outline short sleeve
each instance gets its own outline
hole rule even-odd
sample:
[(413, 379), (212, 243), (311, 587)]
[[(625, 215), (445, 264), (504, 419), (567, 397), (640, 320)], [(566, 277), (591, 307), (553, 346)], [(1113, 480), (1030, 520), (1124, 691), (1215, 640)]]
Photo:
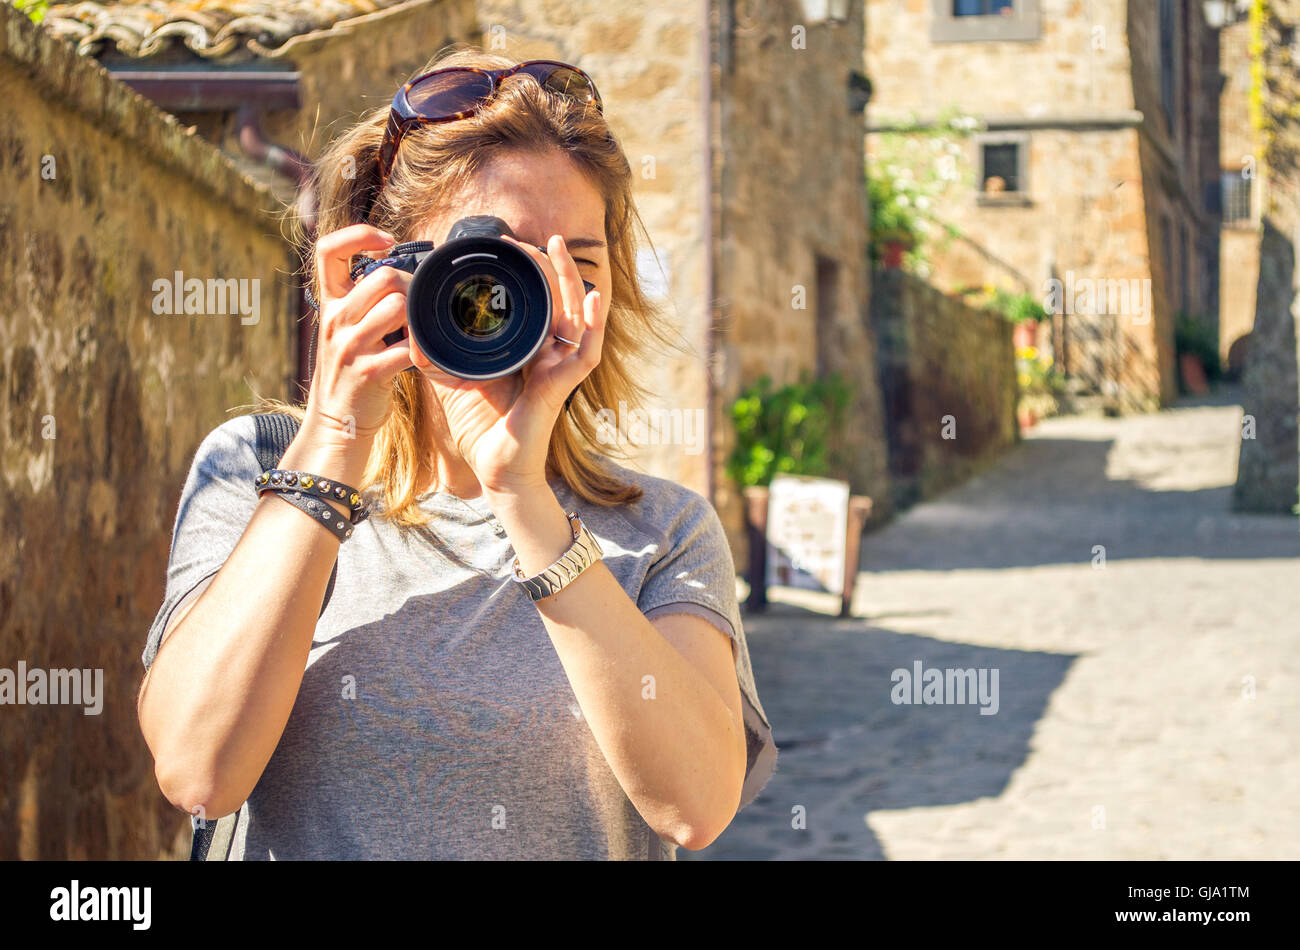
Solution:
[(255, 428), (250, 415), (228, 420), (207, 435), (197, 449), (180, 496), (173, 532), (162, 604), (150, 628), (141, 661), (148, 671), (156, 656), (168, 622), (175, 611), (198, 586), (218, 572), (234, 549), (256, 508), (258, 497), (252, 481), (260, 471), (254, 446)]
[(753, 801), (775, 771), (777, 751), (769, 722), (758, 697), (737, 598), (734, 563), (723, 527), (714, 507), (698, 493), (685, 492), (664, 537), (662, 554), (650, 565), (637, 598), (638, 606), (648, 618), (671, 613), (689, 613), (701, 617), (730, 637), (740, 691), (747, 748), (747, 768), (739, 808)]

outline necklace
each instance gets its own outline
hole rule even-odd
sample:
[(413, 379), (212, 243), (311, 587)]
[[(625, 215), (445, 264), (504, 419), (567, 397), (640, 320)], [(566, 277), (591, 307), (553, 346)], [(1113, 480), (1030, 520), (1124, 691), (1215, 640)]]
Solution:
[(490, 510), (484, 511), (471, 504), (467, 500), (449, 492), (443, 493), (454, 499), (462, 506), (477, 515), (481, 522), (491, 525), (496, 535), (504, 538), (506, 534), (505, 528)]

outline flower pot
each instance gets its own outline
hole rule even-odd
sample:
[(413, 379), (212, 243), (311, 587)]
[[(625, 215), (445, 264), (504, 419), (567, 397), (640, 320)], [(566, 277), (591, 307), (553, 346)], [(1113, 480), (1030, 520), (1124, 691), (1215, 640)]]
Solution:
[(1019, 426), (1022, 432), (1028, 431), (1034, 427), (1038, 420), (1038, 415), (1036, 411), (1032, 409), (1019, 409), (1017, 413)]
[(1039, 324), (1035, 322), (1023, 322), (1015, 325), (1013, 331), (1013, 343), (1016, 349), (1037, 348), (1037, 341)]
[(894, 240), (886, 240), (883, 245), (882, 260), (883, 266), (888, 269), (897, 269), (901, 267), (904, 255), (909, 248), (905, 242)]
[(1179, 362), (1183, 384), (1189, 394), (1202, 395), (1209, 393), (1209, 385), (1201, 360), (1196, 354), (1189, 352), (1182, 352), (1179, 357)]

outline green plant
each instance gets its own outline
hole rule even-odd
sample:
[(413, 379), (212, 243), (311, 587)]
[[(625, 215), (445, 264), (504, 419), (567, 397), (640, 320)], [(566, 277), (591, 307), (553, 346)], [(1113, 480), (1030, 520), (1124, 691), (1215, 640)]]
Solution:
[(1176, 316), (1175, 331), (1175, 349), (1178, 354), (1188, 353), (1194, 355), (1203, 366), (1207, 379), (1212, 380), (1218, 379), (1222, 374), (1222, 368), (1217, 337), (1211, 328), (1209, 319), (1195, 317), (1180, 311)]
[(989, 285), (974, 287), (967, 287), (957, 291), (970, 305), (997, 312), (1013, 324), (1033, 323), (1046, 321), (1050, 315), (1038, 299), (1028, 293), (1014, 293)]
[(851, 388), (837, 373), (827, 377), (811, 379), (806, 375), (796, 383), (774, 388), (770, 377), (765, 376), (745, 389), (731, 405), (730, 411), (736, 430), (736, 444), (727, 465), (728, 474), (742, 487), (767, 486), (776, 473), (827, 477), (837, 474), (837, 448), (851, 396)]
[(1032, 295), (1027, 293), (1013, 294), (999, 288), (995, 292), (992, 308), (998, 311), (1012, 324), (1038, 323), (1047, 320), (1048, 313), (1041, 303)]
[(872, 153), (866, 167), (867, 188), (871, 212), (870, 253), (873, 263), (882, 259), (886, 245), (897, 242), (905, 247), (904, 264), (909, 270), (928, 276), (930, 249), (940, 249), (962, 232), (938, 215), (949, 189), (968, 182), (971, 176), (961, 159), (964, 151), (957, 140), (967, 137), (979, 123), (955, 109), (948, 109), (932, 125), (916, 121), (872, 134)]
[(1051, 357), (1040, 355), (1036, 347), (1021, 347), (1015, 352), (1018, 383), (1022, 394), (1058, 398), (1065, 392), (1065, 376), (1055, 368)]
[(49, 4), (48, 0), (12, 0), (14, 7), (19, 11), (26, 14), (34, 23), (40, 23), (44, 18), (48, 10)]

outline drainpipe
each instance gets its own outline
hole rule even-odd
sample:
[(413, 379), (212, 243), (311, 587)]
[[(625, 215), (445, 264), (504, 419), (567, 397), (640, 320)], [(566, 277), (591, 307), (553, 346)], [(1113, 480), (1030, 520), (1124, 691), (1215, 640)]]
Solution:
[[(238, 108), (235, 119), (240, 147), (244, 154), (281, 175), (294, 181), (297, 185), (296, 210), (308, 234), (314, 234), (316, 205), (312, 179), (313, 166), (310, 160), (296, 151), (277, 145), (265, 138), (260, 127), (262, 108), (250, 104), (243, 104)], [(314, 313), (303, 291), (297, 293), (298, 303), (297, 365), (294, 382), (303, 394), (293, 393), (294, 398), (304, 398), (310, 383), (312, 372), (311, 333), (305, 329), (314, 326)]]
[(311, 183), (313, 166), (310, 160), (296, 151), (274, 144), (265, 138), (260, 127), (262, 109), (247, 103), (238, 108), (235, 119), (239, 143), (243, 153), (281, 175), (294, 181), (298, 187), (297, 206), (309, 231), (314, 231), (315, 215), (315, 198)]
[[(708, 449), (706, 498), (716, 505), (716, 452), (714, 444), (715, 414), (718, 408), (717, 388), (714, 378), (717, 350), (715, 338), (717, 322), (714, 232), (713, 222), (714, 206), (713, 180), (715, 156), (713, 145), (713, 105), (714, 97), (712, 77), (714, 31), (710, 16), (714, 0), (701, 0), (700, 7), (702, 19), (702, 73), (701, 77), (702, 121), (704, 144), (704, 169), (702, 184), (704, 271), (704, 297), (707, 317), (704, 340), (704, 352), (706, 367), (706, 418), (704, 438)], [(720, 27), (725, 30), (728, 25), (722, 22), (724, 14), (719, 10)]]

